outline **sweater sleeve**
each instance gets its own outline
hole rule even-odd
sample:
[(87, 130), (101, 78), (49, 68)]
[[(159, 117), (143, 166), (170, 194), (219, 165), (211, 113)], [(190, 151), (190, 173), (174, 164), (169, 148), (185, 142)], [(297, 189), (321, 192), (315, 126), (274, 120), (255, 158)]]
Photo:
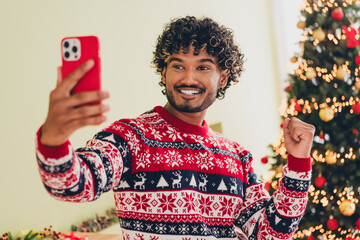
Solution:
[(270, 239), (269, 235), (276, 239), (291, 239), (301, 219), (306, 207), (307, 201), (307, 195), (310, 184), (311, 174), (311, 157), (298, 159), (288, 154), (288, 164), (283, 167), (284, 176), (279, 182), (279, 187), (271, 197), (264, 187), (264, 183), (259, 181), (251, 166), (247, 174), (247, 182), (245, 185), (245, 195), (243, 204), (240, 210), (239, 215), (234, 223), (236, 228), (240, 228), (240, 233), (245, 235), (250, 239)]
[(126, 142), (122, 138), (115, 134), (105, 130), (100, 132), (94, 136), (94, 138), (88, 141), (85, 147), (74, 150), (70, 142), (68, 141), (57, 147), (48, 147), (40, 143), (40, 138), (41, 128), (37, 131), (36, 150), (36, 156), (38, 164), (39, 173), (45, 188), (52, 197), (59, 200), (73, 202), (84, 202), (96, 200), (104, 192), (108, 191), (119, 184), (121, 175), (123, 170), (123, 165), (124, 158), (127, 158), (128, 151)]

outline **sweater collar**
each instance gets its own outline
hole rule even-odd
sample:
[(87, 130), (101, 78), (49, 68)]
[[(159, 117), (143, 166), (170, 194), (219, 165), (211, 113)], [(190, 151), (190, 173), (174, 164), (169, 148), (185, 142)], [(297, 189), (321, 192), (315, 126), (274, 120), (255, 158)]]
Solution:
[(202, 126), (199, 126), (187, 123), (181, 120), (169, 113), (166, 109), (161, 106), (156, 106), (154, 109), (162, 118), (170, 124), (184, 132), (191, 134), (202, 135), (207, 135), (208, 131), (208, 126), (205, 120), (203, 122)]

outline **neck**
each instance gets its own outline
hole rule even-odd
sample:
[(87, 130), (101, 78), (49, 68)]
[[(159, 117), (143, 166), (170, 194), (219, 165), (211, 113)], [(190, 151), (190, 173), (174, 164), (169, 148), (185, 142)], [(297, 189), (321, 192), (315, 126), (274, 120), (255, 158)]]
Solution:
[(204, 110), (200, 112), (188, 113), (190, 112), (182, 112), (177, 110), (170, 105), (168, 101), (164, 107), (168, 112), (177, 118), (187, 123), (199, 126), (202, 126), (205, 116), (206, 112), (206, 110)]

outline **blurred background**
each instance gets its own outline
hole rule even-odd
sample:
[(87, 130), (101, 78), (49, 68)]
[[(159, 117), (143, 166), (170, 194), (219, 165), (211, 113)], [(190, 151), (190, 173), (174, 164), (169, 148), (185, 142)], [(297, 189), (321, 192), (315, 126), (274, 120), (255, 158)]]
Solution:
[(150, 65), (156, 40), (165, 25), (171, 19), (188, 15), (210, 17), (233, 30), (236, 40), (246, 57), (245, 70), (238, 84), (228, 90), (225, 99), (215, 102), (208, 112), (206, 121), (210, 124), (221, 123), (224, 135), (237, 141), (253, 153), (255, 173), (266, 178), (270, 166), (261, 164), (260, 159), (271, 151), (267, 146), (277, 140), (281, 134), (279, 108), (283, 94), (287, 74), (291, 71), (289, 61), (294, 52), (300, 47), (296, 44), (301, 35), (296, 26), (300, 13), (301, 0), (259, 0), (255, 1), (235, 0), (218, 0), (176, 1), (154, 0), (145, 1), (135, 0), (109, 0), (105, 1), (85, 0), (31, 0), (0, 0), (0, 27), (1, 31), (0, 44), (0, 102), (1, 106), (0, 123), (0, 232), (11, 231), (15, 234), (20, 231), (30, 229), (42, 229), (51, 225), (58, 231), (70, 231), (70, 226), (81, 222), (114, 206), (113, 196), (111, 192), (104, 194), (97, 202), (80, 204), (59, 202), (51, 198), (43, 187), (38, 174), (35, 152), (35, 133), (45, 119), (47, 113), (49, 93), (56, 85), (56, 67), (61, 65), (60, 44), (61, 39), (68, 36), (83, 35), (97, 35), (100, 39), (101, 45), (103, 89), (110, 91), (111, 97), (108, 101), (111, 111), (105, 124), (95, 127), (87, 127), (75, 133), (71, 139), (74, 147), (81, 147), (98, 131), (118, 119), (128, 117), (135, 117), (157, 105), (164, 105), (166, 101), (158, 84), (160, 77)]

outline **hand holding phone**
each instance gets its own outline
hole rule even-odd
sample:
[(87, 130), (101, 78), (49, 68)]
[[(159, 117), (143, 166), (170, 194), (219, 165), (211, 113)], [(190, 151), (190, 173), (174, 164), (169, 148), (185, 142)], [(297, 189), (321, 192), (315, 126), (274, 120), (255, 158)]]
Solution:
[[(59, 146), (68, 140), (72, 133), (83, 126), (92, 125), (97, 125), (103, 123), (107, 118), (102, 114), (109, 110), (108, 106), (100, 101), (109, 97), (108, 93), (100, 90), (100, 60), (97, 54), (92, 53), (91, 58), (89, 54), (84, 52), (84, 46), (91, 46), (88, 44), (81, 44), (81, 55), (75, 55), (77, 51), (69, 46), (75, 47), (71, 43), (68, 47), (62, 48), (62, 53), (68, 60), (63, 59), (63, 65), (58, 73), (58, 83), (56, 87), (50, 95), (48, 115), (42, 127), (40, 139), (41, 143), (48, 146)], [(69, 49), (73, 52), (67, 55), (65, 49)], [(62, 40), (62, 46), (66, 43)]]

